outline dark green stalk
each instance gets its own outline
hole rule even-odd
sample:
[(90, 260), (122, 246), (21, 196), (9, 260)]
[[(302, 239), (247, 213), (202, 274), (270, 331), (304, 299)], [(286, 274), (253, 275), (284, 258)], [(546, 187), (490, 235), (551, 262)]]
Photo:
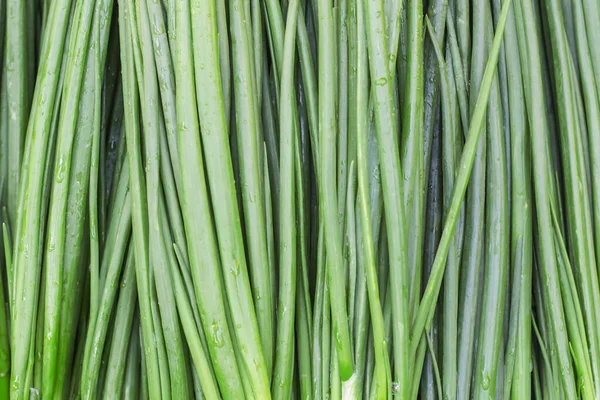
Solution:
[[(441, 231), (441, 226), (443, 215), (443, 178), (442, 171), (443, 153), (442, 146), (448, 141), (443, 137), (441, 107), (438, 107), (435, 126), (433, 133), (431, 147), (430, 176), (426, 201), (425, 230), (423, 258), (423, 270), (422, 285), (426, 285), (437, 248)], [(440, 313), (436, 311), (433, 319), (431, 328), (427, 333), (427, 353), (425, 357), (423, 368), (420, 375), (419, 392), (424, 400), (435, 400), (437, 395), (436, 375), (434, 369), (434, 359), (439, 359), (441, 347), (441, 328)], [(413, 382), (414, 386), (418, 382)]]
[[(309, 308), (307, 308), (307, 303), (311, 300), (304, 297), (308, 294), (304, 286), (308, 285), (303, 274), (299, 274), (299, 279), (297, 279), (296, 313), (295, 324), (297, 335), (296, 345), (297, 369), (299, 385), (300, 398), (311, 398), (312, 394), (313, 378), (311, 368), (311, 350), (312, 344), (310, 341), (311, 323), (310, 319), (311, 313)], [(306, 268), (306, 256), (303, 254), (298, 256), (298, 263), (303, 264)]]
[[(453, 399), (456, 395), (457, 369), (458, 310), (459, 288), (459, 258), (458, 241), (454, 238), (449, 252), (444, 279), (444, 296), (442, 316), (443, 320), (443, 391), (446, 398)], [(448, 75), (441, 48), (435, 34), (434, 29), (428, 18), (426, 18), (429, 34), (439, 63), (443, 117), (443, 165), (444, 209), (448, 210), (454, 185), (458, 156), (456, 142), (460, 140), (457, 134), (457, 123), (454, 119), (451, 96)]]
[(356, 208), (355, 204), (357, 199), (356, 166), (355, 161), (348, 167), (347, 184), (347, 192), (344, 197), (346, 198), (344, 232), (345, 264), (345, 269), (347, 272), (347, 285), (348, 289), (347, 300), (347, 308), (349, 313), (348, 322), (349, 320), (351, 338), (355, 337), (354, 331), (355, 315), (355, 306), (357, 291), (357, 250), (356, 227)]
[(296, 316), (295, 320), (296, 330), (298, 334), (297, 349), (297, 371), (299, 392), (302, 398), (310, 397), (312, 392), (313, 376), (311, 369), (311, 354), (312, 344), (309, 339), (312, 328), (313, 314), (311, 300), (309, 270), (309, 240), (308, 231), (310, 227), (310, 216), (308, 204), (312, 189), (309, 185), (311, 175), (310, 162), (312, 153), (309, 148), (310, 140), (310, 134), (307, 130), (306, 111), (302, 87), (299, 87), (300, 107), (299, 111), (301, 123), (301, 128), (296, 130), (294, 152), (295, 190), (297, 198), (296, 214), (297, 234), (298, 239), (296, 256), (298, 268), (297, 279)]
[[(263, 167), (264, 195), (265, 206), (264, 204), (265, 214), (265, 224), (267, 228), (267, 248), (269, 261), (269, 281), (272, 293), (276, 293), (277, 289), (276, 252), (276, 247), (274, 235), (274, 227), (273, 208), (272, 203), (273, 199), (271, 193), (271, 185), (269, 177), (269, 172), (266, 146), (263, 144)], [(273, 306), (271, 319), (273, 332), (276, 332), (276, 310)]]
[[(424, 134), (424, 186), (423, 191), (427, 187), (429, 179), (429, 172), (427, 167), (430, 163), (433, 131), (436, 121), (436, 111), (440, 102), (440, 73), (437, 67), (437, 57), (433, 48), (429, 41), (425, 40), (423, 44), (423, 78), (424, 82), (423, 95), (424, 120), (423, 124)], [(446, 32), (446, 22), (448, 11), (448, 0), (434, 0), (426, 2), (427, 12), (427, 16), (430, 20), (435, 32), (437, 40), (440, 44), (440, 48), (444, 47)]]

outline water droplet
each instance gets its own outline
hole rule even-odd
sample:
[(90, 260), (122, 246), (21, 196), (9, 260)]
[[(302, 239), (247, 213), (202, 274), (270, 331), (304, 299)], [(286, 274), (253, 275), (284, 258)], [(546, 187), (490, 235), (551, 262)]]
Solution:
[(383, 86), (387, 84), (387, 78), (383, 77), (382, 77), (375, 81), (375, 84), (378, 86)]
[(223, 347), (224, 345), (223, 333), (220, 328), (217, 324), (212, 324), (211, 327), (211, 332), (213, 343), (216, 347)]
[(240, 266), (238, 261), (236, 260), (234, 260), (234, 264), (230, 271), (234, 276), (238, 276), (240, 272)]
[(488, 390), (490, 385), (490, 379), (488, 375), (484, 373), (481, 385), (484, 390)]
[(56, 175), (56, 181), (57, 183), (61, 183), (64, 179), (66, 171), (66, 165), (63, 158), (61, 157), (59, 161), (59, 164)]

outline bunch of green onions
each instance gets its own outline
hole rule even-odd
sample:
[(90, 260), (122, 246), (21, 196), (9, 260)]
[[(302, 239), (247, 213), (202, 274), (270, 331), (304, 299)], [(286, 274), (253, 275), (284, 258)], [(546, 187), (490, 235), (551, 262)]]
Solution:
[(0, 400), (45, 399), (375, 399), (598, 399), (600, 393), (600, 2), (593, 0), (0, 0), (0, 368)]

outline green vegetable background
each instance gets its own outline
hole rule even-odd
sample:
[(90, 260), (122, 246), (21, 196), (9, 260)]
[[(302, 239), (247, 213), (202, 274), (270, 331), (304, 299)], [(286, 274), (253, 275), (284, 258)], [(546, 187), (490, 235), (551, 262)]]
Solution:
[(375, 400), (600, 399), (600, 0), (0, 0), (0, 400), (140, 399)]

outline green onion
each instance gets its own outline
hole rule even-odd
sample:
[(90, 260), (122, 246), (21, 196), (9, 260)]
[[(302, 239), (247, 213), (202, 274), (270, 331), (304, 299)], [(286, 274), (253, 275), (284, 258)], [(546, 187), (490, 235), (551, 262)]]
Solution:
[(600, 164), (594, 154), (600, 143), (600, 52), (597, 48), (600, 6), (593, 0), (531, 2), (447, 0), (287, 0), (99, 0), (0, 0), (0, 221), (0, 398), (165, 399), (413, 399), (418, 398), (595, 399), (600, 392), (600, 319), (596, 305), (600, 298), (597, 258), (600, 247)]

